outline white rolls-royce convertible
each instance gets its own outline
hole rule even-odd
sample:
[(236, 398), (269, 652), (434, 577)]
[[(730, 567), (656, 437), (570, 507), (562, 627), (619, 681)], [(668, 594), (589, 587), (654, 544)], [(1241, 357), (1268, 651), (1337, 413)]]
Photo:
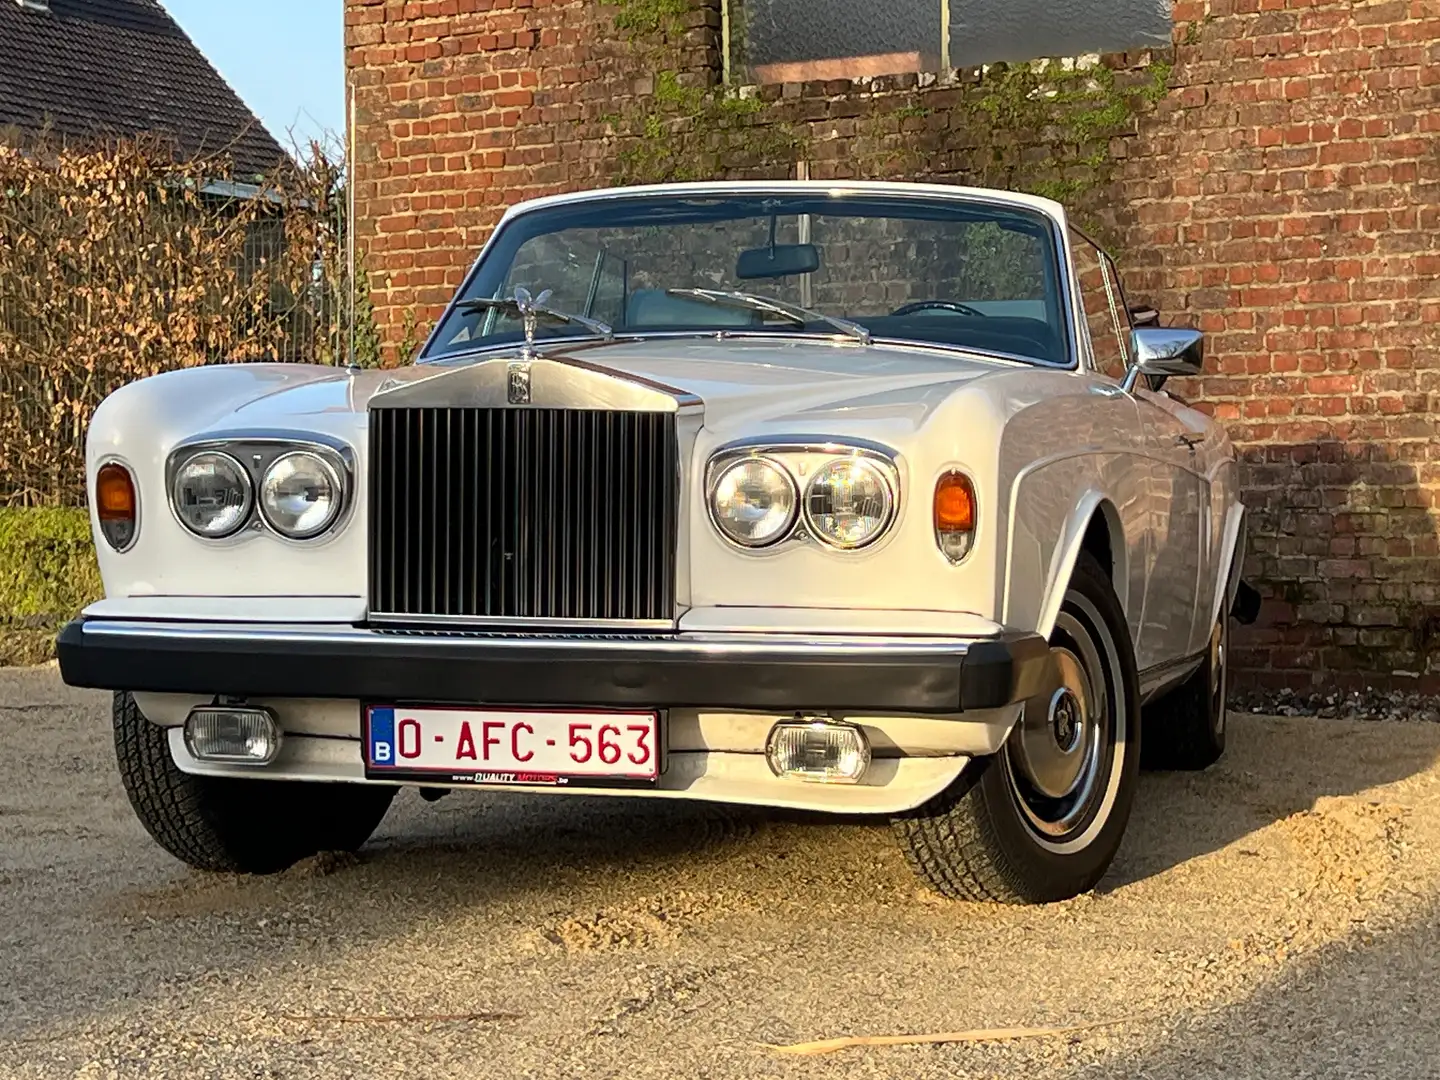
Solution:
[(88, 494), (106, 595), (62, 631), (57, 650), (67, 683), (112, 691), (118, 765), (136, 813), (159, 844), (195, 868), (261, 873), (367, 840), (402, 784), (434, 797), (454, 788), (703, 800), (888, 817), (917, 873), (949, 897), (1050, 902), (1094, 887), (1113, 859), (1134, 800), (1142, 754), (1162, 768), (1205, 768), (1224, 749), (1227, 635), (1244, 544), (1235, 457), (1224, 430), (1162, 389), (1166, 378), (1200, 371), (1201, 334), (1134, 322), (1113, 263), (1049, 200), (999, 191), (888, 183), (775, 182), (672, 185), (597, 191), (525, 202), (507, 212), (414, 364), (394, 371), (276, 364), (221, 365), (166, 373), (119, 389), (96, 410), (87, 441)]

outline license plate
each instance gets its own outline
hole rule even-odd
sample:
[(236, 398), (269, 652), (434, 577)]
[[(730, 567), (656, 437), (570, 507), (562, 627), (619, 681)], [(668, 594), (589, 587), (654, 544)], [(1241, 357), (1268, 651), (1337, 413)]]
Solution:
[(659, 726), (657, 713), (581, 713), (558, 711), (373, 706), (366, 709), (364, 739), (367, 776), (389, 779), (413, 778), (433, 782), (489, 784), (651, 783), (659, 776)]

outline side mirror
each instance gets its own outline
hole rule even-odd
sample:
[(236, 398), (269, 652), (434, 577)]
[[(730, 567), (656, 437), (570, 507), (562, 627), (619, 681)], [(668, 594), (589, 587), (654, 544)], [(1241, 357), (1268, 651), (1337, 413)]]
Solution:
[(1126, 391), (1132, 390), (1141, 375), (1158, 377), (1162, 380), (1171, 376), (1189, 376), (1198, 374), (1202, 371), (1204, 352), (1204, 335), (1198, 331), (1180, 328), (1143, 327), (1132, 330), (1131, 349), (1134, 358), (1121, 384)]

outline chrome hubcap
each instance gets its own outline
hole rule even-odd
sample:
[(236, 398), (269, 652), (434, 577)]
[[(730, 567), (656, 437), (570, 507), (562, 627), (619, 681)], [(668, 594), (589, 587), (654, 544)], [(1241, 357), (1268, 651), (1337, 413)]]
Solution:
[(1087, 611), (1085, 620), (1067, 610), (1060, 614), (1053, 639), (1053, 654), (1060, 685), (1048, 698), (1030, 700), (1001, 755), (1011, 792), (1020, 811), (1037, 839), (1059, 850), (1079, 850), (1103, 821), (1102, 805), (1108, 799), (1118, 751), (1123, 752), (1125, 703), (1112, 700), (1106, 673), (1119, 667), (1115, 649), (1098, 611)]
[(1088, 681), (1077, 657), (1071, 651), (1060, 649), (1054, 654), (1062, 685), (1052, 696), (1044, 709), (1039, 702), (1027, 703), (1015, 743), (1016, 765), (1038, 793), (1051, 799), (1061, 799), (1075, 791), (1083, 777), (1090, 753), (1098, 740), (1095, 719), (1089, 704), (1093, 697)]

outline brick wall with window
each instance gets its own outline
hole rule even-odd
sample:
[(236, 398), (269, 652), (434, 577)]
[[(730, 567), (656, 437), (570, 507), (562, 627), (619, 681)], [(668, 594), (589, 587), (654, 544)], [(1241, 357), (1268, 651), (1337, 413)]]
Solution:
[[(1241, 451), (1251, 526), (1247, 572), (1267, 597), (1260, 624), (1237, 637), (1235, 657), (1242, 681), (1298, 686), (1388, 684), (1440, 691), (1440, 543), (1437, 539), (1440, 459), (1432, 402), (1440, 401), (1440, 9), (1430, 0), (1176, 0), (1173, 47), (1163, 54), (1106, 56), (1121, 83), (1149, 59), (1173, 63), (1169, 92), (1108, 147), (1116, 166), (1105, 185), (1084, 195), (1085, 210), (1118, 258), (1129, 303), (1156, 307), (1166, 322), (1198, 326), (1209, 333), (1208, 376), (1170, 389), (1222, 418)], [(611, 183), (623, 148), (613, 120), (655, 92), (655, 65), (614, 26), (617, 9), (587, 0), (346, 0), (348, 78), (355, 95), (358, 229), (379, 321), (393, 350), (410, 318), (424, 331), (449, 297), (504, 208), (521, 198)], [(876, 175), (961, 182), (993, 176), (990, 136), (963, 76), (937, 82), (915, 76), (761, 87), (767, 121), (800, 131), (806, 168), (816, 178)], [(720, 0), (696, 0), (668, 54), (682, 86), (716, 80), (722, 67)], [(723, 164), (731, 175), (795, 174), (735, 152)], [(878, 131), (897, 152), (865, 162), (853, 150)], [(1046, 158), (1049, 133), (1034, 131), (1017, 153)]]

